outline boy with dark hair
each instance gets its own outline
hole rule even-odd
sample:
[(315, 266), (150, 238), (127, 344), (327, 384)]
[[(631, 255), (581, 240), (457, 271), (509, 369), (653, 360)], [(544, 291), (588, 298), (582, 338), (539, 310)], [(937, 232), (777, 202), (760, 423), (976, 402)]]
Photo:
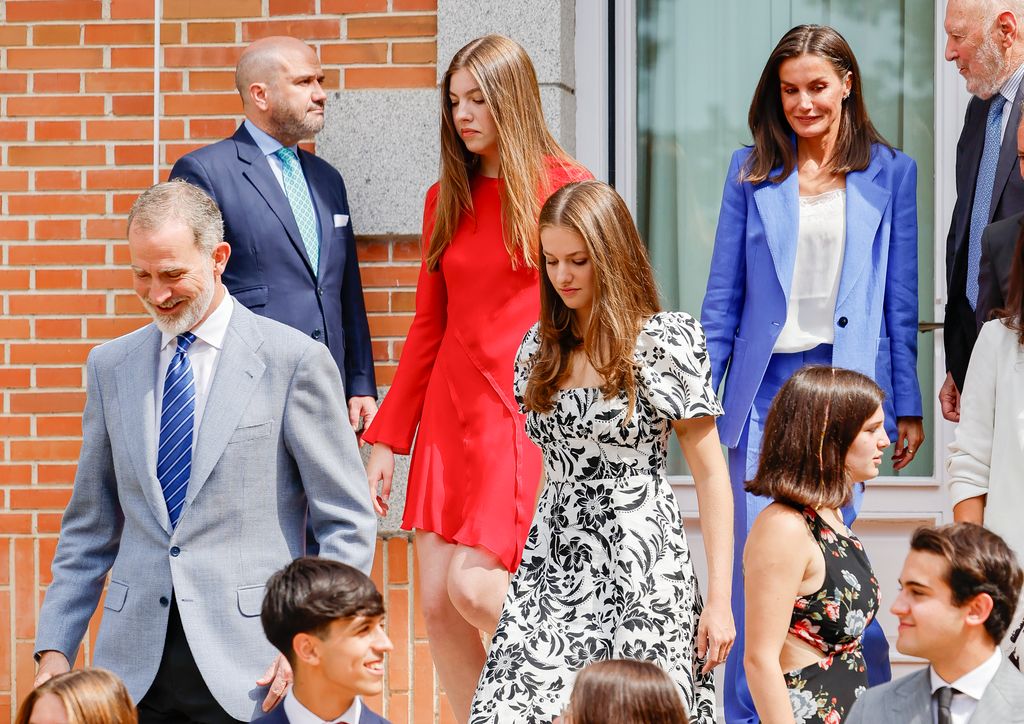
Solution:
[(1010, 547), (999, 536), (976, 524), (959, 523), (940, 527), (923, 527), (915, 531), (900, 578), (901, 590), (890, 609), (900, 622), (896, 648), (902, 653), (928, 660), (931, 666), (895, 681), (866, 691), (852, 709), (844, 724), (965, 724), (969, 722), (1009, 724), (1024, 722), (1024, 676), (1012, 666), (998, 646), (1009, 626), (1024, 582), (1024, 574)]
[(359, 697), (379, 694), (383, 688), (384, 654), (394, 648), (383, 627), (384, 609), (382, 596), (368, 577), (350, 566), (328, 559), (303, 556), (269, 578), (262, 606), (261, 619), (267, 639), (288, 658), (294, 673), (294, 684), (281, 705), (258, 722), (272, 724), (390, 724), (365, 706)]

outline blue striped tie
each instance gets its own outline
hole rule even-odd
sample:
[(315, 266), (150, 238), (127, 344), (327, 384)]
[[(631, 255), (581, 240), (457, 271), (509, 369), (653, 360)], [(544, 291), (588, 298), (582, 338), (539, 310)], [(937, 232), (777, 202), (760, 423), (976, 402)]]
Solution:
[(165, 499), (172, 528), (176, 526), (185, 501), (191, 469), (194, 420), (195, 392), (193, 374), (187, 351), (196, 338), (192, 333), (185, 333), (177, 337), (177, 347), (166, 373), (163, 393), (157, 464), (157, 475)]
[(275, 152), (282, 164), (284, 188), (312, 268), (315, 276), (318, 271), (319, 243), (316, 217), (308, 189), (296, 154), (291, 148), (283, 147)]
[(1006, 99), (1002, 94), (997, 94), (992, 100), (987, 118), (984, 145), (977, 178), (970, 222), (966, 288), (966, 294), (972, 309), (976, 309), (979, 293), (979, 278), (981, 253), (981, 237), (985, 227), (989, 222), (989, 215), (1002, 137), (1001, 128), (1002, 112)]

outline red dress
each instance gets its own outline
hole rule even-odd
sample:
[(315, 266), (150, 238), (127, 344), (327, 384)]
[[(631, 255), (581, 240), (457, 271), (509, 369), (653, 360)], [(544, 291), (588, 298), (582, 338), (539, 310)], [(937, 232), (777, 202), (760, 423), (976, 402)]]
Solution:
[[(532, 520), (541, 470), (539, 449), (525, 436), (524, 421), (513, 395), (513, 371), (516, 352), (524, 336), (539, 317), (538, 271), (521, 265), (514, 271), (502, 237), (500, 180), (477, 175), (471, 182), (474, 215), (464, 214), (436, 273), (421, 265), (416, 294), (416, 312), (393, 383), (363, 440), (388, 444), (398, 454), (408, 454), (416, 437), (410, 469), (402, 528), (432, 531), (448, 541), (490, 550), (510, 572), (518, 567)], [(549, 172), (553, 191), (569, 182), (591, 177), (584, 169), (564, 169), (555, 163)], [(437, 190), (436, 183), (426, 194), (422, 240), (425, 248), (433, 227)]]

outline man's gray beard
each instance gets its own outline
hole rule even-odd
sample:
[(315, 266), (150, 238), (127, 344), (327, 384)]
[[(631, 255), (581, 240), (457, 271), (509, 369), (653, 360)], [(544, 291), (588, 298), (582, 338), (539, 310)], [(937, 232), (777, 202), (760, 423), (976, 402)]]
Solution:
[(312, 138), (322, 130), (325, 119), (324, 115), (309, 117), (306, 113), (298, 119), (288, 113), (287, 109), (275, 108), (271, 112), (270, 118), (275, 127), (274, 137), (280, 141), (293, 139), (297, 141)]
[(139, 297), (158, 328), (162, 333), (174, 336), (178, 336), (191, 330), (203, 317), (211, 305), (216, 287), (216, 283), (211, 274), (209, 281), (204, 287), (203, 291), (195, 298), (175, 317), (170, 318), (159, 315), (152, 303), (146, 299)]
[(999, 46), (992, 37), (986, 35), (982, 43), (976, 49), (976, 61), (985, 69), (986, 73), (984, 78), (976, 76), (972, 87), (967, 87), (970, 93), (983, 99), (991, 98), (999, 91), (1005, 81), (1005, 77), (1008, 64), (999, 51)]

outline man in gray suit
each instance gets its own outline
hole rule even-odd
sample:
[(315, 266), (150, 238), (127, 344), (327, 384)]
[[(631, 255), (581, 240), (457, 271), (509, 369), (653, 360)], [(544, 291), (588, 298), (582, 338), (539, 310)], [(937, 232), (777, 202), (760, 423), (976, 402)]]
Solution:
[(900, 621), (896, 647), (901, 653), (926, 659), (931, 666), (898, 680), (866, 690), (853, 707), (844, 724), (967, 724), (1011, 724), (1024, 722), (1024, 676), (1013, 667), (998, 647), (1011, 621), (1024, 581), (1024, 574), (1011, 549), (998, 535), (972, 523), (958, 523), (936, 528), (927, 526), (914, 532), (909, 553), (900, 576), (901, 591), (890, 608)]
[(273, 572), (304, 553), (307, 506), (321, 554), (369, 571), (374, 548), (375, 522), (352, 427), (348, 423), (339, 371), (326, 347), (294, 329), (255, 315), (230, 297), (220, 279), (230, 254), (218, 208), (200, 189), (182, 181), (155, 185), (138, 198), (128, 219), (128, 238), (135, 289), (155, 323), (93, 349), (87, 363), (87, 399), (83, 419), (83, 443), (71, 501), (65, 511), (49, 587), (39, 617), (36, 651), (39, 667), (36, 683), (69, 669), (110, 574), (93, 662), (122, 676), (139, 708), (141, 722), (247, 722), (283, 695), (291, 671), (263, 635), (259, 618), (265, 582)]

